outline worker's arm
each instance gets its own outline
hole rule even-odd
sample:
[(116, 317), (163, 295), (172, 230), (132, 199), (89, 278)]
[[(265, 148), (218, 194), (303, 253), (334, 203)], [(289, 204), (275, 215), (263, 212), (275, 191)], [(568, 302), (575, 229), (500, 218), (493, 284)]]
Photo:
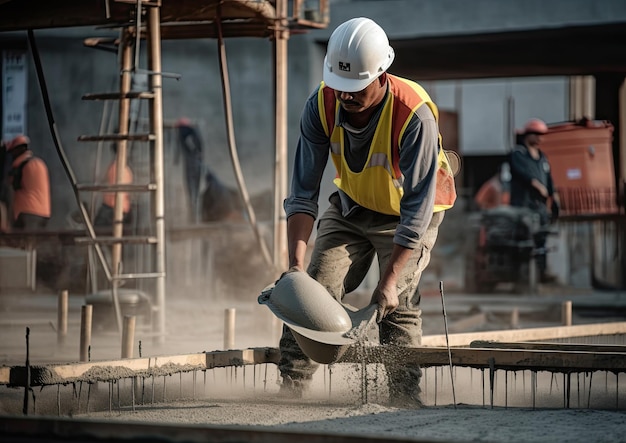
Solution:
[(317, 91), (315, 91), (306, 102), (300, 121), (300, 135), (295, 156), (290, 196), (284, 201), (284, 207), (287, 219), (287, 228), (289, 259), (289, 265), (304, 269), (304, 263), (307, 244), (313, 228), (314, 222), (318, 215), (318, 201), (320, 189), (320, 183), (328, 160), (330, 143), (322, 127), (317, 104)]
[(381, 322), (383, 318), (397, 309), (399, 302), (397, 291), (398, 278), (401, 274), (404, 267), (412, 255), (413, 251), (397, 244), (395, 244), (388, 264), (372, 296), (371, 303), (376, 303), (379, 305), (377, 315), (377, 322)]
[(400, 203), (400, 220), (394, 238), (394, 243), (409, 249), (416, 248), (428, 227), (432, 218), (435, 199), (436, 185), (436, 174), (438, 166), (439, 136), (438, 126), (433, 114), (429, 107), (424, 105), (417, 109), (415, 116), (408, 124), (400, 144), (400, 156), (399, 165), (404, 179), (403, 186), (403, 196)]
[(289, 270), (294, 268), (300, 271), (305, 271), (305, 259), (308, 241), (312, 232), (314, 224), (314, 218), (307, 214), (297, 213), (289, 217), (287, 221), (288, 248), (289, 260)]
[(394, 245), (391, 256), (370, 301), (379, 305), (377, 318), (379, 322), (398, 307), (399, 302), (397, 291), (398, 279), (421, 239), (432, 219), (436, 187), (436, 173), (438, 165), (439, 135), (438, 126), (430, 108), (422, 106), (417, 111), (413, 119), (408, 125), (400, 147), (400, 169), (404, 177), (400, 219), (394, 238)]

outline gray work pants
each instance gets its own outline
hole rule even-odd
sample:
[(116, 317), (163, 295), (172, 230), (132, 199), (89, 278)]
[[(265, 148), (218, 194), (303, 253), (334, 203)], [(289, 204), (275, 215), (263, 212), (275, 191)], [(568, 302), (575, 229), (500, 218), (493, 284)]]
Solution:
[[(377, 255), (381, 275), (386, 267), (394, 246), (393, 239), (399, 218), (386, 215), (364, 209), (347, 219), (342, 216), (340, 210), (332, 204), (319, 220), (315, 245), (307, 272), (324, 286), (340, 303), (345, 294), (355, 290), (363, 280), (369, 269), (373, 259)], [(420, 277), (430, 260), (430, 254), (436, 240), (439, 226), (443, 219), (443, 211), (434, 214), (431, 222), (419, 245), (414, 249), (413, 254), (398, 280), (399, 307), (379, 324), (380, 344), (413, 347), (421, 345), (422, 326), (418, 287)], [(282, 376), (304, 384), (311, 379), (319, 365), (303, 354), (289, 328), (285, 326), (280, 342), (281, 357), (278, 365)], [(418, 366), (406, 367), (400, 365), (386, 368), (389, 380), (390, 395), (405, 394), (416, 397), (419, 393), (419, 380), (422, 374)]]

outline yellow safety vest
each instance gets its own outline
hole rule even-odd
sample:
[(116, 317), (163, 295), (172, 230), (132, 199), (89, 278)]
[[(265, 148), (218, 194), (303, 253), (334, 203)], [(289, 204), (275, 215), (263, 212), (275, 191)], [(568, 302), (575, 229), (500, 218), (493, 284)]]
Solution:
[[(387, 74), (391, 93), (383, 109), (369, 150), (367, 162), (361, 172), (354, 172), (349, 168), (344, 155), (344, 127), (335, 126), (336, 116), (340, 106), (334, 95), (334, 91), (321, 83), (318, 93), (318, 104), (321, 122), (325, 132), (330, 137), (331, 157), (338, 173), (333, 183), (360, 205), (377, 212), (393, 215), (400, 215), (400, 203), (403, 193), (403, 177), (399, 167), (399, 153), (400, 141), (409, 122), (417, 109), (425, 103), (429, 107), (438, 122), (438, 111), (436, 106), (422, 87), (414, 82)], [(439, 136), (438, 170), (436, 176), (436, 194), (433, 212), (440, 212), (451, 208), (456, 200), (454, 177), (447, 156), (442, 148), (441, 134)]]

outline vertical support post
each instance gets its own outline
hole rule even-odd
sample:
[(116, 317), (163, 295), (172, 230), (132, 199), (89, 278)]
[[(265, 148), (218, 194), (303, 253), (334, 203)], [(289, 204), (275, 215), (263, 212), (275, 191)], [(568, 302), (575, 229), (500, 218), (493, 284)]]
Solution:
[(68, 314), (69, 299), (69, 295), (67, 290), (62, 290), (59, 294), (58, 300), (57, 321), (57, 344), (62, 345), (64, 344), (67, 336)]
[(510, 323), (511, 321), (511, 329), (518, 329), (519, 327), (519, 309), (518, 307), (514, 307), (511, 313), (511, 318)]
[[(622, 205), (626, 201), (626, 197), (624, 197), (626, 190), (624, 184), (626, 184), (626, 80), (625, 78), (619, 89), (619, 119), (617, 123), (619, 130), (619, 149), (618, 153), (619, 161), (619, 170), (618, 168), (620, 190), (622, 198)], [(622, 278), (626, 278), (626, 276), (622, 274)], [(624, 262), (626, 263), (626, 258), (624, 258)], [(626, 283), (625, 279), (622, 283)], [(623, 211), (626, 208), (622, 208)]]
[(165, 272), (166, 268), (165, 249), (164, 186), (163, 117), (161, 51), (160, 16), (160, 7), (150, 7), (147, 25), (148, 37), (148, 61), (150, 73), (150, 87), (154, 95), (150, 111), (151, 116), (150, 120), (151, 132), (155, 137), (153, 144), (152, 154), (154, 181), (156, 185), (153, 206), (155, 225), (155, 233), (157, 240), (155, 248), (155, 265), (156, 271), (159, 275), (156, 279), (156, 295), (157, 321), (153, 324), (156, 334), (157, 343), (164, 343), (165, 337)]
[[(132, 67), (133, 54), (131, 45), (133, 40), (131, 34), (132, 30), (130, 28), (122, 32), (122, 51), (120, 71), (120, 91), (118, 133), (122, 138), (117, 141), (116, 162), (115, 179), (117, 184), (122, 183), (127, 165), (128, 142), (123, 137), (129, 135), (130, 99), (123, 97), (131, 90), (132, 78)], [(119, 192), (115, 192), (115, 197), (114, 218), (112, 230), (112, 236), (118, 238), (123, 236), (123, 193)], [(122, 257), (122, 243), (116, 243), (112, 245), (112, 274), (115, 276), (119, 274), (119, 270)], [(137, 28), (135, 32), (141, 32)]]
[(89, 361), (89, 348), (91, 344), (92, 322), (93, 305), (83, 305), (81, 308), (80, 350), (80, 362), (85, 362)]
[(278, 18), (275, 28), (275, 37), (273, 41), (275, 105), (275, 161), (274, 184), (274, 241), (273, 258), (275, 270), (285, 270), (288, 266), (286, 220), (282, 206), (282, 202), (287, 194), (287, 178), (288, 174), (287, 157), (287, 64), (289, 31), (287, 22), (288, 6), (286, 0), (276, 0), (276, 9)]
[(224, 350), (235, 349), (235, 327), (236, 309), (232, 308), (225, 309), (224, 332)]
[(562, 303), (561, 309), (561, 313), (562, 325), (567, 326), (572, 326), (572, 302), (570, 301), (566, 301)]
[(124, 316), (122, 335), (122, 343), (121, 358), (133, 358), (133, 345), (135, 332), (136, 316)]

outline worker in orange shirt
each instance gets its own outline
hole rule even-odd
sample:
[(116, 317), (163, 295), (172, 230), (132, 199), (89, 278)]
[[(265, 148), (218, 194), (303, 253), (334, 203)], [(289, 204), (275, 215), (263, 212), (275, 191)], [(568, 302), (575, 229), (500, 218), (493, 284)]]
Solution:
[(480, 187), (475, 196), (474, 200), (479, 209), (484, 210), (492, 209), (502, 205), (510, 205), (510, 184), (511, 176), (509, 164), (506, 162), (501, 165), (500, 171), (489, 179)]
[(46, 227), (51, 215), (51, 206), (50, 185), (48, 169), (44, 161), (34, 155), (29, 148), (30, 140), (26, 135), (19, 135), (9, 142), (7, 149), (13, 160), (10, 175), (12, 179), (13, 197), (11, 210), (13, 215), (13, 227), (19, 229), (39, 229)]
[[(112, 227), (114, 219), (115, 197), (115, 192), (105, 192), (102, 197), (102, 202), (94, 221), (94, 226), (107, 226)], [(128, 192), (119, 192), (122, 196), (123, 213), (123, 217), (122, 221), (125, 226), (132, 221), (132, 205), (131, 198)], [(116, 185), (117, 165), (116, 159), (117, 149), (117, 145), (112, 143), (111, 148), (114, 154), (114, 157), (107, 170), (106, 175), (106, 183), (109, 185)], [(129, 184), (133, 183), (133, 173), (130, 167), (127, 165), (122, 175), (120, 184)]]

